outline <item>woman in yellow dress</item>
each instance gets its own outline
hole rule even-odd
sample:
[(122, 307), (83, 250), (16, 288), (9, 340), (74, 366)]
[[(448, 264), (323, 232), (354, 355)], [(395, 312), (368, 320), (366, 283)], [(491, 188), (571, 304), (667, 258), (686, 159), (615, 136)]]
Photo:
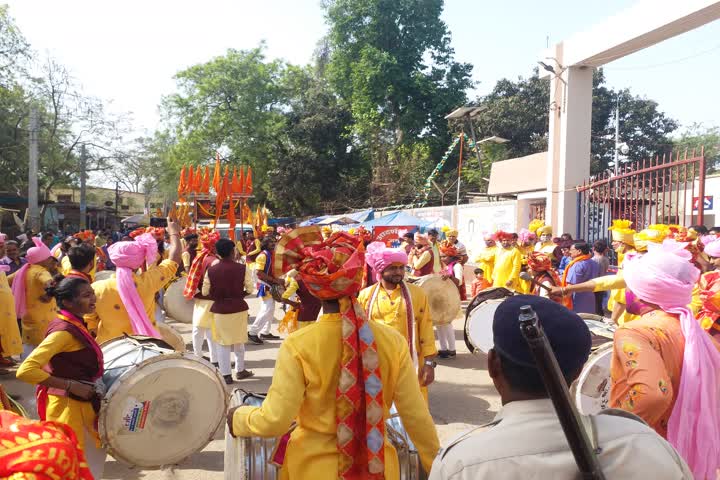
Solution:
[(73, 429), (83, 450), (95, 478), (101, 478), (105, 459), (105, 451), (100, 448), (100, 439), (95, 426), (100, 405), (102, 387), (97, 383), (103, 372), (103, 359), (102, 352), (83, 320), (84, 315), (94, 313), (96, 299), (93, 289), (85, 279), (77, 277), (67, 277), (47, 289), (47, 293), (55, 299), (59, 309), (55, 317), (49, 324), (46, 337), (20, 366), (16, 375), (19, 380), (38, 385), (38, 413), (41, 419), (65, 423)]

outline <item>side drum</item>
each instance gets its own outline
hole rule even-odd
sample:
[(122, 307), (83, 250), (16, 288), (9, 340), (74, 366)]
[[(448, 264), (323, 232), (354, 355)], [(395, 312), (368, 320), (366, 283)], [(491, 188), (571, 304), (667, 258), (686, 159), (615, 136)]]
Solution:
[(443, 280), (442, 275), (433, 274), (420, 277), (414, 283), (423, 289), (427, 296), (431, 312), (431, 317), (433, 325), (439, 326), (448, 324), (460, 316), (461, 312), (461, 305), (460, 294), (455, 284), (450, 280)]
[[(272, 461), (278, 438), (247, 437), (232, 437), (226, 425), (226, 438), (224, 472), (226, 480), (276, 480), (279, 476), (279, 469)], [(386, 431), (390, 441), (397, 450), (400, 468), (400, 480), (425, 480), (427, 477), (421, 466), (418, 453), (405, 430), (394, 404), (390, 412), (390, 417), (386, 422)], [(238, 389), (233, 392), (230, 402), (230, 407), (245, 405), (260, 406), (266, 395), (250, 393)]]
[(609, 408), (611, 381), (610, 368), (613, 351), (613, 342), (610, 341), (601, 346), (590, 355), (579, 376), (570, 389), (570, 393), (579, 412), (585, 415), (596, 415), (605, 409)]
[(470, 352), (476, 354), (482, 353), (487, 354), (493, 345), (492, 324), (495, 311), (499, 305), (507, 298), (514, 295), (512, 291), (503, 287), (491, 287), (480, 292), (472, 299), (467, 308), (466, 313), (464, 332), (464, 340), (467, 347)]
[(154, 467), (176, 463), (207, 446), (224, 418), (227, 407), (227, 396), (223, 379), (209, 363), (192, 355), (177, 353), (165, 341), (147, 337), (126, 337), (109, 340), (101, 346), (105, 360), (103, 380), (107, 389), (99, 414), (99, 431), (103, 443), (114, 458), (131, 465)]
[(163, 300), (163, 306), (169, 317), (178, 322), (188, 324), (192, 324), (194, 299), (187, 300), (183, 295), (187, 277), (184, 276), (179, 278), (169, 285), (164, 293)]

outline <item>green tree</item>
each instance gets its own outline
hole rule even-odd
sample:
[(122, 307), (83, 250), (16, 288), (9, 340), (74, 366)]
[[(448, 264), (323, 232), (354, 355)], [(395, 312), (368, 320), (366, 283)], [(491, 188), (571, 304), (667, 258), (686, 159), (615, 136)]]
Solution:
[(372, 170), (372, 203), (394, 203), (408, 197), (424, 179), (451, 140), (444, 115), (466, 102), (466, 91), (472, 84), (470, 77), (472, 65), (454, 62), (449, 31), (440, 17), (445, 3), (441, 0), (326, 0), (323, 4), (330, 29), (327, 40), (327, 70), (331, 83), (352, 113), (355, 142), (369, 158)]
[(704, 150), (706, 169), (707, 172), (713, 172), (720, 171), (720, 127), (707, 127), (699, 123), (695, 123), (685, 130), (683, 133), (673, 140), (673, 150), (683, 152), (687, 148), (689, 156), (693, 150), (699, 155), (700, 151)]
[(250, 50), (228, 50), (226, 54), (180, 72), (175, 77), (180, 91), (163, 99), (163, 109), (170, 126), (170, 134), (177, 140), (171, 160), (174, 172), (179, 172), (181, 164), (206, 163), (215, 157), (215, 151), (223, 150), (225, 159), (233, 165), (243, 164), (253, 166), (257, 200), (261, 202), (267, 199), (269, 191), (268, 170), (270, 166), (269, 158), (273, 150), (273, 145), (283, 130), (285, 120), (282, 109), (284, 102), (280, 79), (287, 65), (280, 60), (266, 61), (263, 46)]

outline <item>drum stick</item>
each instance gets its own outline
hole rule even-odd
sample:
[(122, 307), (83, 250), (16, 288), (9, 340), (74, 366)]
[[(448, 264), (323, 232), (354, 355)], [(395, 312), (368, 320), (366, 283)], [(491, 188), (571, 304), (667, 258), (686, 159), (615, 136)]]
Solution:
[[(532, 282), (533, 280), (533, 276), (527, 272), (521, 272), (519, 275), (520, 278), (526, 281), (528, 281)], [(537, 285), (543, 289), (549, 292), (552, 292), (551, 288), (543, 284), (539, 283)]]
[(549, 343), (536, 314), (530, 306), (521, 306), (519, 320), (521, 333), (529, 345), (544, 384), (555, 409), (565, 435), (583, 479), (601, 480), (605, 479), (595, 452), (592, 447), (586, 431), (581, 422), (580, 416), (571, 401), (566, 382)]

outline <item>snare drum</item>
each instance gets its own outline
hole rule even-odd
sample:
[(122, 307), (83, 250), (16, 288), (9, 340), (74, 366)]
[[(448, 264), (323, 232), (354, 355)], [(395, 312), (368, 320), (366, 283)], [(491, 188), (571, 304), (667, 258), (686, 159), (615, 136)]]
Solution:
[(169, 317), (176, 321), (183, 323), (191, 324), (193, 315), (194, 299), (186, 299), (183, 295), (187, 277), (183, 276), (171, 283), (164, 293), (163, 300), (163, 306)]
[(209, 363), (192, 355), (178, 353), (162, 340), (140, 336), (116, 338), (102, 344), (105, 371), (102, 378), (108, 391), (103, 399), (99, 417), (99, 432), (103, 443), (114, 458), (126, 463), (143, 467), (153, 467), (176, 463), (206, 446), (225, 417), (227, 409), (227, 396), (223, 379)]
[(502, 287), (491, 287), (480, 292), (473, 299), (467, 307), (464, 332), (464, 338), (466, 345), (470, 352), (475, 354), (482, 353), (487, 354), (489, 350), (493, 347), (493, 341), (492, 326), (494, 314), (497, 308), (506, 298), (515, 295), (512, 291)]
[(613, 341), (604, 344), (591, 354), (588, 360), (582, 370), (577, 380), (573, 384), (570, 390), (571, 395), (580, 413), (586, 415), (594, 415), (609, 407), (611, 382), (610, 368), (613, 351)]
[(460, 295), (457, 287), (451, 279), (443, 280), (441, 275), (434, 274), (420, 277), (414, 283), (423, 289), (427, 296), (430, 309), (431, 318), (433, 325), (438, 326), (449, 324), (461, 315), (461, 304)]
[[(226, 439), (224, 469), (225, 480), (274, 480), (279, 478), (279, 468), (271, 463), (277, 442), (277, 438), (247, 437), (232, 437), (226, 425)], [(397, 451), (400, 469), (400, 480), (423, 480), (427, 478), (421, 467), (418, 453), (405, 430), (396, 410), (393, 404), (390, 412), (390, 417), (386, 422), (386, 430), (389, 440)], [(239, 389), (233, 392), (230, 402), (230, 407), (245, 405), (260, 406), (266, 395), (249, 393)]]

